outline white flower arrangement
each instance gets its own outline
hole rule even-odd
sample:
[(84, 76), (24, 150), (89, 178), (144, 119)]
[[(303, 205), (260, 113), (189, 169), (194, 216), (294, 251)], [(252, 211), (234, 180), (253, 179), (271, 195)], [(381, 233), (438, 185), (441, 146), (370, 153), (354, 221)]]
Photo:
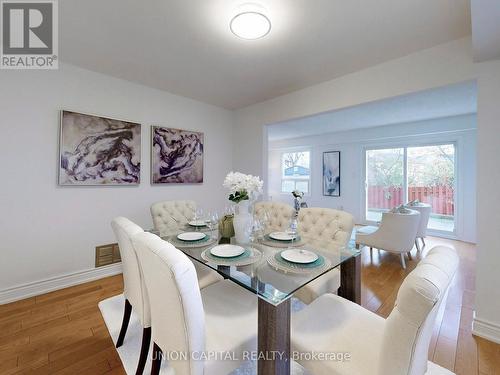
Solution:
[(238, 203), (244, 200), (257, 199), (262, 192), (263, 188), (263, 182), (258, 176), (248, 175), (238, 172), (229, 172), (224, 181), (223, 186), (228, 189), (230, 193), (229, 198), (232, 202)]

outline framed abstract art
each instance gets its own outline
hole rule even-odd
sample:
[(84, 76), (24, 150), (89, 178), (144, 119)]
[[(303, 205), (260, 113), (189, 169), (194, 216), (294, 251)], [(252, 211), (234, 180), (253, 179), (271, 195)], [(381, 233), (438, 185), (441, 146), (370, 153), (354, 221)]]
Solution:
[(341, 182), (340, 177), (340, 151), (330, 151), (323, 153), (323, 195), (327, 196), (340, 197), (340, 185)]
[(203, 183), (204, 151), (204, 134), (199, 132), (163, 127), (153, 126), (151, 133), (151, 184), (169, 184), (173, 183), (188, 184), (192, 184)]
[(141, 149), (141, 125), (137, 123), (63, 110), (61, 114), (59, 164), (59, 184), (66, 186), (99, 185), (138, 185), (140, 181)]

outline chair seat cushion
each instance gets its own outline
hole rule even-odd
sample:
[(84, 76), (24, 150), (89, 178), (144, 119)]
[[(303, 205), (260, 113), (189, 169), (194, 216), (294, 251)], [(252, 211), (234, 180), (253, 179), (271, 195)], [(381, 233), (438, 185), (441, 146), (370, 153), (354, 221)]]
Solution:
[(385, 320), (377, 315), (354, 303), (332, 294), (324, 294), (302, 310), (292, 315), (292, 334), (291, 338), (293, 350), (298, 352), (335, 353), (349, 353), (351, 358), (345, 361), (323, 360), (313, 361), (297, 361), (314, 375), (331, 375), (338, 374), (361, 375), (374, 374), (378, 366), (379, 354), (376, 349), (381, 347)]
[(427, 375), (454, 375), (456, 374), (452, 372), (430, 361), (428, 361), (428, 368), (426, 373), (424, 374)]
[(336, 268), (323, 275), (309, 283), (294, 293), (294, 296), (299, 299), (306, 304), (310, 304), (314, 300), (320, 296), (327, 293), (332, 293), (336, 294), (338, 289), (340, 288), (340, 270)]
[(196, 261), (193, 261), (197, 275), (199, 287), (202, 289), (210, 285), (225, 279), (222, 276), (214, 270), (212, 270), (208, 267), (203, 265)]
[[(257, 351), (257, 296), (228, 280), (225, 280), (204, 288), (201, 292), (205, 314), (206, 348), (206, 353), (234, 353), (241, 360), (243, 351)], [(243, 362), (229, 359), (214, 358), (206, 361), (204, 375), (213, 375), (228, 374)]]

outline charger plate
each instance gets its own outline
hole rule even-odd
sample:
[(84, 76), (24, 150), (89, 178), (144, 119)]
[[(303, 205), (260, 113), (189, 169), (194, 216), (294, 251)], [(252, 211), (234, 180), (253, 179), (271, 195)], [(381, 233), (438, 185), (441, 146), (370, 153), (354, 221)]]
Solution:
[(178, 233), (177, 238), (178, 240), (186, 242), (200, 241), (204, 239), (206, 239), (207, 236), (208, 235), (202, 232), (183, 232), (179, 234)]
[(299, 236), (296, 233), (295, 236), (294, 236), (286, 232), (273, 232), (268, 234), (268, 237), (273, 240), (289, 242), (297, 240)]
[(323, 272), (327, 270), (331, 267), (331, 261), (318, 254), (318, 260), (313, 262), (304, 264), (290, 262), (282, 258), (281, 254), (282, 250), (272, 255), (267, 258), (268, 264), (275, 269), (287, 273), (306, 274)]
[(228, 266), (234, 265), (235, 266), (241, 266), (248, 265), (254, 263), (260, 259), (262, 254), (259, 250), (249, 247), (245, 249), (244, 253), (238, 256), (229, 258), (227, 257), (218, 257), (210, 253), (210, 249), (207, 249), (202, 252), (201, 256), (205, 261), (219, 265)]
[(206, 227), (207, 225), (206, 221), (204, 220), (191, 220), (193, 221), (189, 221), (187, 224), (192, 227)]
[(181, 248), (195, 248), (208, 246), (213, 244), (217, 242), (217, 238), (212, 238), (212, 237), (208, 235), (202, 239), (201, 240), (191, 241), (183, 241), (178, 239), (176, 234), (172, 236), (164, 238), (165, 239), (176, 247)]
[(259, 240), (260, 243), (267, 246), (281, 248), (295, 247), (302, 246), (305, 244), (304, 242), (298, 234), (297, 238), (293, 242), (291, 241), (275, 240), (268, 236), (270, 235), (264, 235), (264, 238)]

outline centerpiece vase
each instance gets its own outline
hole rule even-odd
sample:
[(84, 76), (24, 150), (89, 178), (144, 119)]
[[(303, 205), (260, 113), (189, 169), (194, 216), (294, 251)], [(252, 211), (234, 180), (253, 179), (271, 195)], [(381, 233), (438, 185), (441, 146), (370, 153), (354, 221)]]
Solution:
[(250, 200), (244, 200), (236, 204), (237, 209), (233, 221), (233, 225), (235, 234), (236, 242), (242, 244), (249, 243), (250, 232), (249, 228), (252, 224), (252, 216), (249, 211), (250, 205)]

